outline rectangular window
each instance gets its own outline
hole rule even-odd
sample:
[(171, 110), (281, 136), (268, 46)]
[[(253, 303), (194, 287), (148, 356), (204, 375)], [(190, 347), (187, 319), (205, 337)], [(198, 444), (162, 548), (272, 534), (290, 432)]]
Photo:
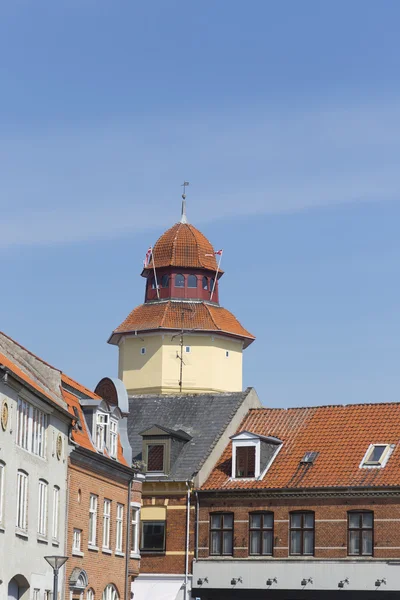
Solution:
[(215, 555), (233, 555), (233, 514), (231, 513), (210, 514), (210, 554)]
[(117, 504), (116, 513), (116, 545), (115, 550), (118, 552), (122, 552), (123, 538), (123, 516), (124, 508), (122, 504)]
[(111, 500), (106, 499), (104, 500), (103, 513), (103, 548), (108, 549), (110, 548), (110, 527), (111, 505)]
[(5, 484), (5, 463), (0, 461), (0, 523), (3, 523), (4, 519), (4, 506)]
[(39, 597), (40, 591), (40, 589), (35, 588), (33, 591), (33, 600), (40, 600), (40, 595)]
[(387, 444), (371, 444), (367, 451), (363, 461), (362, 466), (377, 467), (385, 466), (384, 465), (387, 461), (392, 451), (392, 447)]
[(37, 531), (39, 535), (43, 536), (47, 536), (47, 506), (48, 496), (47, 498), (48, 490), (48, 485), (44, 480), (39, 480), (38, 508), (38, 527)]
[(96, 546), (97, 538), (97, 514), (98, 498), (96, 495), (90, 494), (89, 521), (89, 533), (88, 544), (92, 546)]
[(348, 554), (352, 556), (373, 556), (373, 512), (363, 511), (365, 512), (348, 512)]
[(82, 530), (78, 529), (74, 529), (73, 532), (73, 539), (72, 552), (81, 552), (81, 538)]
[(290, 514), (290, 555), (307, 555), (312, 556), (314, 553), (314, 513), (310, 512), (299, 512)]
[(21, 398), (18, 401), (17, 417), (16, 440), (17, 445), (30, 452), (43, 458), (45, 457), (45, 439), (47, 423), (47, 415)]
[(164, 450), (165, 446), (161, 444), (149, 444), (147, 447), (147, 472), (164, 472)]
[(52, 536), (53, 540), (58, 540), (59, 536), (59, 523), (60, 501), (60, 489), (58, 486), (54, 486), (53, 491), (53, 511), (52, 532)]
[(111, 418), (110, 423), (110, 446), (109, 450), (111, 458), (116, 458), (117, 456), (117, 450), (118, 428), (118, 422)]
[(165, 521), (142, 521), (142, 529), (141, 550), (145, 552), (165, 552)]
[(273, 536), (274, 520), (273, 513), (254, 513), (249, 515), (249, 532), (250, 534), (249, 547), (251, 555), (267, 555), (272, 556), (273, 552)]
[(131, 553), (135, 554), (139, 554), (139, 519), (140, 511), (139, 507), (131, 506)]
[(255, 446), (238, 446), (236, 449), (236, 478), (251, 478), (255, 477), (255, 466), (256, 450)]
[(28, 475), (22, 471), (18, 471), (17, 476), (17, 506), (16, 527), (20, 530), (27, 531), (28, 523), (28, 514), (27, 510), (28, 508)]
[(98, 450), (102, 451), (107, 444), (107, 439), (108, 419), (108, 415), (104, 413), (97, 413), (96, 430), (96, 446)]

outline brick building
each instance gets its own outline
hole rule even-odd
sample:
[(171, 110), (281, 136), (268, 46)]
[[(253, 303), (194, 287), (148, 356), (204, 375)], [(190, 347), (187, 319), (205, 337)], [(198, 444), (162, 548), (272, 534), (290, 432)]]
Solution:
[(140, 559), (136, 541), (138, 535), (142, 480), (137, 471), (131, 468), (131, 449), (123, 433), (127, 410), (127, 394), (120, 382), (106, 378), (96, 388), (98, 393), (94, 393), (64, 375), (62, 379), (64, 397), (70, 413), (75, 418), (70, 440), (72, 447), (69, 455), (68, 470), (68, 500), (67, 551), (69, 558), (66, 569), (67, 589), (66, 600), (129, 600), (131, 583), (139, 572)]
[(400, 447), (400, 404), (384, 404), (329, 406), (292, 409), (256, 409), (250, 411), (222, 454), (216, 466), (198, 494), (200, 507), (196, 528), (198, 532), (193, 573), (193, 597), (208, 600), (242, 598), (248, 600), (261, 598), (282, 599), (335, 598), (343, 595), (356, 599), (397, 597), (400, 586)]

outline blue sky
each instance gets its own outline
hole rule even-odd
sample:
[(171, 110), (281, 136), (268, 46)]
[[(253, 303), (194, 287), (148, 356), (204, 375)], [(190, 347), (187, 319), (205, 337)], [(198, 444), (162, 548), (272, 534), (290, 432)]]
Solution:
[(110, 333), (143, 298), (143, 281), (139, 275), (144, 252), (180, 216), (180, 182), (189, 179), (188, 218), (206, 234), (216, 247), (225, 247), (220, 299), (258, 339), (245, 353), (245, 385), (254, 385), (266, 405), (277, 406), (398, 400), (400, 385), (400, 282), (400, 174), (400, 82), (399, 2), (391, 0), (281, 2), (269, 0), (198, 2), (175, 0), (124, 1), (92, 0), (44, 1), (14, 0), (0, 5), (0, 120), (1, 216), (0, 255), (2, 276), (1, 329), (84, 384), (94, 386), (103, 375), (116, 375), (117, 351), (105, 343)]

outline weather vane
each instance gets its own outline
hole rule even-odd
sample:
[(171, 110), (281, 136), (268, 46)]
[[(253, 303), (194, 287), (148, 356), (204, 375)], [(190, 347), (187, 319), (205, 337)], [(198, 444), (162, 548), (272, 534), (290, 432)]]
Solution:
[(189, 185), (189, 182), (185, 181), (184, 182), (184, 183), (180, 186), (184, 188), (183, 190), (182, 199), (185, 200), (186, 198), (186, 187), (190, 186)]

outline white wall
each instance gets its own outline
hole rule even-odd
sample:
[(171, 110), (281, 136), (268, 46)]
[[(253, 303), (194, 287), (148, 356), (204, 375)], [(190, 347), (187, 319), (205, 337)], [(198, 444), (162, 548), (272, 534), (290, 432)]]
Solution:
[[(30, 584), (29, 591), (23, 596), (23, 600), (32, 599), (34, 588), (40, 589), (39, 600), (43, 600), (45, 590), (53, 590), (53, 572), (43, 557), (47, 555), (65, 555), (65, 524), (67, 488), (67, 464), (69, 419), (58, 410), (12, 380), (9, 376), (7, 384), (0, 380), (0, 408), (6, 398), (9, 410), (8, 424), (5, 432), (0, 425), (0, 460), (5, 463), (5, 480), (3, 520), (0, 527), (0, 600), (5, 600), (8, 595), (8, 582), (16, 575), (23, 575)], [(41, 458), (20, 448), (16, 444), (17, 399), (19, 392), (27, 400), (48, 414), (45, 458)], [(28, 501), (28, 528), (27, 537), (16, 536), (17, 490), (17, 469), (23, 469), (29, 476)], [(48, 481), (47, 540), (38, 541), (37, 529), (38, 521), (38, 484), (40, 478)], [(58, 486), (60, 490), (59, 523), (59, 538), (57, 542), (52, 540), (53, 486)], [(56, 440), (59, 432), (62, 437), (62, 452), (60, 460), (56, 457)], [(63, 591), (64, 568), (60, 571), (59, 592)]]

